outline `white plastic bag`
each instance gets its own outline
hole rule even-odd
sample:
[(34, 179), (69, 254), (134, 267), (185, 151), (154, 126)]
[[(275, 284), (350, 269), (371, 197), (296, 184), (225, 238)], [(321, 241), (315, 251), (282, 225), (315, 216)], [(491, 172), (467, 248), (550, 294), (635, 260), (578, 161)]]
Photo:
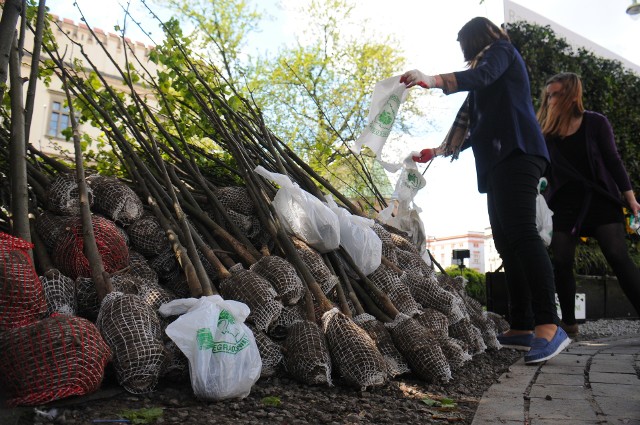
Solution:
[(400, 82), (400, 76), (394, 76), (378, 82), (375, 86), (372, 96), (371, 103), (367, 120), (368, 125), (356, 141), (352, 151), (358, 155), (363, 145), (367, 145), (378, 158), (390, 133), (401, 103), (405, 100), (407, 93), (405, 84)]
[(183, 314), (166, 327), (166, 333), (176, 344), (189, 360), (191, 382), (194, 393), (198, 398), (205, 400), (222, 400), (232, 398), (243, 398), (249, 395), (251, 388), (260, 377), (262, 362), (252, 331), (243, 323), (250, 311), (246, 304), (230, 300), (225, 300), (219, 295), (196, 298), (178, 299), (161, 305), (159, 311), (164, 317)]
[(270, 172), (259, 165), (254, 171), (258, 174), (281, 186), (272, 202), (288, 233), (292, 233), (320, 252), (325, 253), (337, 249), (340, 243), (340, 224), (337, 216), (325, 203), (302, 189), (296, 184), (292, 182), (288, 176)]
[(536, 199), (536, 223), (537, 229), (546, 247), (550, 245), (552, 239), (553, 225), (552, 217), (553, 213), (549, 208), (544, 197), (541, 193), (542, 191), (541, 187), (546, 187), (547, 183), (547, 179), (543, 176), (540, 180), (537, 188), (538, 192)]
[[(403, 231), (407, 232), (410, 237), (412, 242), (419, 248), (421, 254), (425, 254), (426, 248), (425, 242), (426, 238), (423, 222), (418, 214), (422, 211), (413, 202), (415, 195), (427, 184), (412, 158), (413, 153), (403, 160), (402, 171), (396, 185), (394, 193), (391, 198), (398, 201), (397, 210), (394, 202), (391, 202), (388, 207), (379, 212), (378, 219), (382, 222)], [(393, 215), (395, 209), (395, 217)]]
[(339, 219), (340, 225), (340, 244), (352, 258), (360, 270), (366, 275), (368, 275), (377, 269), (381, 264), (382, 248), (382, 242), (378, 236), (372, 228), (375, 222), (371, 219), (354, 215), (344, 208), (338, 206), (331, 196), (326, 196), (330, 209), (335, 212)]

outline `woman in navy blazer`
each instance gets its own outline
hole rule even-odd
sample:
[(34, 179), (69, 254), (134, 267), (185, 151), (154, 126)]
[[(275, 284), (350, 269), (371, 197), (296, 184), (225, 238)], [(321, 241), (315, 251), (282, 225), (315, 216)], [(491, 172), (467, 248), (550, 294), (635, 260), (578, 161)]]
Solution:
[(629, 255), (626, 243), (624, 217), (622, 210), (623, 202), (637, 218), (640, 206), (634, 195), (628, 174), (617, 150), (612, 128), (606, 117), (598, 113), (585, 110), (582, 101), (582, 86), (579, 76), (573, 73), (560, 73), (547, 80), (542, 96), (538, 117), (545, 137), (552, 161), (547, 173), (549, 185), (545, 195), (553, 213), (553, 233), (551, 247), (557, 293), (562, 313), (561, 325), (568, 334), (578, 334), (579, 330), (575, 316), (575, 299), (576, 285), (573, 269), (576, 246), (579, 236), (595, 237), (604, 255), (614, 272), (622, 289), (640, 315), (640, 272)]
[(425, 88), (441, 88), (445, 94), (468, 90), (469, 95), (443, 145), (433, 149), (424, 149), (416, 161), (425, 162), (440, 154), (456, 157), (460, 150), (471, 147), (474, 153), (479, 191), (487, 194), (488, 210), (495, 245), (503, 261), (510, 299), (511, 330), (497, 337), (502, 345), (530, 350), (525, 356), (525, 363), (535, 363), (550, 359), (563, 350), (570, 342), (565, 332), (558, 326), (559, 320), (556, 313), (554, 277), (550, 259), (536, 226), (536, 207), (537, 185), (549, 162), (548, 151), (533, 109), (528, 76), (523, 59), (511, 43), (507, 34), (486, 18), (478, 17), (466, 23), (458, 33), (458, 40), (469, 69), (463, 71), (430, 76), (416, 70), (406, 72), (400, 79), (409, 87), (419, 85)]

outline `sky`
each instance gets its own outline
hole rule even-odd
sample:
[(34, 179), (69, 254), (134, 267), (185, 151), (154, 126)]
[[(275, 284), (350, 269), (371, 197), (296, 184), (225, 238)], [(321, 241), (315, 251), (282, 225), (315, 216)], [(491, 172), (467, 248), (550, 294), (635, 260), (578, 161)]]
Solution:
[[(474, 16), (485, 16), (497, 24), (504, 22), (504, 5), (502, 0), (408, 0), (397, 3), (380, 0), (359, 0), (355, 14), (369, 20), (368, 27), (383, 34), (392, 34), (399, 40), (407, 61), (406, 69), (398, 69), (398, 74), (415, 67), (428, 74), (445, 73), (464, 69), (463, 57), (456, 39), (458, 30)], [(441, 158), (436, 159), (425, 172), (426, 185), (414, 198), (415, 205), (422, 211), (420, 215), (428, 236), (439, 237), (462, 234), (468, 231), (483, 231), (489, 224), (486, 208), (486, 196), (478, 193), (473, 155), (470, 149), (461, 154), (457, 161)], [(637, 42), (640, 38), (640, 20), (633, 20), (624, 12), (633, 0), (512, 0), (517, 3), (553, 21), (640, 66), (640, 50)], [(255, 4), (273, 18), (261, 25), (261, 31), (252, 38), (247, 49), (249, 54), (275, 50), (285, 43), (291, 43), (304, 27), (304, 21), (292, 11), (306, 0), (260, 0)], [(79, 15), (74, 5), (74, 1), (82, 9), (89, 25), (111, 32), (116, 24), (123, 25), (123, 0), (47, 0), (51, 12), (61, 17), (79, 21)], [(458, 94), (439, 97), (445, 111), (439, 131), (424, 134), (407, 144), (408, 151), (437, 146), (443, 138), (465, 95)], [(139, 0), (130, 0), (130, 10), (139, 21), (148, 15)], [(134, 40), (152, 44), (138, 31), (130, 26), (126, 36)], [(152, 32), (152, 36), (159, 36), (159, 32), (145, 22), (144, 27)], [(420, 163), (419, 168), (422, 172), (425, 166)]]

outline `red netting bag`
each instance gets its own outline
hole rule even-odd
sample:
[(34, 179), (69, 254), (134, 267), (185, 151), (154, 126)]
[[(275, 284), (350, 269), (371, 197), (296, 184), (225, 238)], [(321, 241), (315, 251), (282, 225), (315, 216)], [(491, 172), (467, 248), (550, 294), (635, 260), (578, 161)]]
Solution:
[(44, 292), (41, 281), (38, 277), (28, 252), (33, 246), (33, 244), (5, 233), (0, 233), (0, 330), (15, 328), (33, 323), (39, 319), (46, 312), (47, 308)]
[[(57, 247), (53, 253), (52, 259), (57, 268), (65, 275), (75, 280), (78, 277), (91, 277), (91, 270), (88, 260), (84, 254), (84, 244), (81, 218), (77, 217), (66, 234), (61, 237)], [(127, 267), (129, 263), (129, 251), (124, 239), (114, 223), (103, 217), (95, 215), (92, 218), (92, 224), (98, 250), (102, 258), (103, 265), (106, 272), (112, 273)]]
[(7, 404), (11, 406), (22, 405), (38, 405), (66, 397), (91, 393), (100, 387), (104, 374), (104, 369), (111, 356), (109, 348), (95, 325), (85, 319), (66, 315), (56, 315), (35, 323), (0, 334), (0, 380), (5, 387), (8, 397)]

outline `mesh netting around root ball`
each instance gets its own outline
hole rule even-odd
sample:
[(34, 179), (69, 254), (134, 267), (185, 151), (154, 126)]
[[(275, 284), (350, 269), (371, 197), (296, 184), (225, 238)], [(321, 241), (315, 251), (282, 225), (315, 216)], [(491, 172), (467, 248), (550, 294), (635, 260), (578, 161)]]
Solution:
[(178, 298), (187, 298), (191, 296), (190, 290), (188, 284), (185, 274), (181, 272), (174, 278), (170, 280), (165, 280), (161, 282), (161, 286), (165, 288), (175, 295)]
[(458, 343), (456, 339), (446, 336), (439, 336), (437, 339), (438, 343), (450, 366), (453, 371), (459, 370), (466, 362), (472, 359), (472, 356)]
[(163, 251), (159, 254), (149, 259), (148, 264), (156, 273), (160, 282), (165, 284), (178, 278), (182, 271), (175, 254), (171, 247)]
[(37, 275), (28, 251), (33, 247), (31, 243), (19, 238), (0, 232), (0, 331), (22, 326), (33, 323), (43, 316), (47, 309), (44, 291), (40, 280)]
[[(79, 191), (77, 180), (75, 175), (71, 174), (59, 174), (52, 182), (46, 190), (46, 205), (48, 210), (61, 215), (72, 216), (76, 216), (81, 214)], [(89, 205), (93, 206), (93, 196), (91, 188), (88, 186), (87, 188), (89, 200)]]
[(280, 314), (271, 324), (267, 332), (270, 337), (279, 340), (284, 339), (287, 335), (289, 327), (295, 323), (305, 320), (305, 315), (301, 304), (295, 304), (297, 305), (284, 306)]
[(154, 309), (136, 295), (112, 292), (105, 297), (102, 303), (96, 324), (113, 353), (113, 362), (116, 372), (118, 382), (128, 391), (134, 394), (140, 394), (152, 391), (156, 386), (166, 360), (164, 345), (162, 339), (160, 322)]
[(420, 312), (421, 307), (411, 294), (409, 287), (401, 279), (396, 272), (383, 264), (382, 264), (373, 272), (367, 276), (382, 292), (386, 293), (389, 298), (399, 311), (409, 316), (412, 316)]
[(383, 243), (382, 246), (381, 255), (392, 263), (397, 266), (399, 266), (397, 255), (396, 253), (398, 249), (393, 244), (389, 243)]
[(324, 384), (333, 386), (331, 378), (332, 368), (331, 359), (325, 338), (320, 328), (316, 323), (305, 320), (294, 324), (289, 328), (289, 332), (284, 344), (284, 365), (287, 371), (292, 377), (301, 382), (310, 385)]
[(82, 318), (64, 315), (57, 315), (26, 326), (10, 330), (0, 334), (0, 379), (8, 397), (7, 404), (11, 406), (44, 404), (62, 398), (87, 394), (99, 389), (104, 375), (104, 369), (111, 355), (110, 351), (95, 325)]
[(414, 254), (419, 255), (419, 251), (415, 244), (408, 239), (400, 235), (393, 233), (389, 232), (391, 239), (392, 243), (399, 249), (405, 251), (410, 252)]
[(285, 259), (274, 255), (263, 257), (251, 266), (250, 270), (267, 279), (276, 291), (281, 302), (285, 305), (292, 305), (297, 303), (304, 294), (305, 288), (293, 265)]
[(467, 344), (470, 355), (482, 354), (487, 348), (481, 333), (479, 329), (471, 323), (470, 318), (465, 318), (449, 326), (449, 336), (462, 340)]
[(497, 338), (496, 325), (483, 310), (480, 314), (475, 314), (470, 316), (471, 321), (474, 326), (479, 329), (487, 349), (498, 350), (502, 347)]
[(405, 271), (411, 271), (420, 273), (424, 276), (428, 276), (433, 273), (433, 269), (424, 261), (420, 255), (412, 252), (406, 251), (400, 249), (396, 249), (396, 254), (398, 267)]
[(127, 227), (127, 232), (129, 236), (131, 246), (146, 257), (152, 257), (170, 249), (170, 243), (165, 232), (156, 217), (151, 214), (143, 214), (140, 218), (136, 220)]
[[(65, 275), (73, 279), (91, 276), (91, 268), (88, 260), (84, 253), (83, 228), (81, 218), (77, 217), (66, 234), (62, 236), (52, 256), (53, 263)], [(104, 270), (108, 273), (113, 273), (126, 267), (129, 263), (129, 251), (125, 241), (113, 222), (103, 217), (95, 215), (92, 218), (93, 231), (98, 251), (102, 259)]]
[(339, 282), (339, 278), (331, 272), (327, 265), (318, 251), (307, 245), (303, 242), (296, 239), (294, 241), (298, 253), (316, 281), (321, 287), (324, 294), (329, 294)]
[(94, 197), (94, 206), (96, 210), (105, 215), (114, 221), (126, 225), (130, 224), (140, 218), (143, 212), (143, 206), (142, 202), (136, 193), (128, 186), (115, 177), (92, 175), (87, 178), (87, 182), (90, 184)]
[(390, 232), (386, 230), (383, 226), (376, 222), (372, 227), (374, 231), (384, 244), (389, 244), (393, 245), (393, 240)]
[(346, 383), (362, 389), (384, 385), (388, 381), (387, 366), (385, 361), (373, 340), (364, 329), (360, 327), (350, 318), (339, 312), (337, 308), (333, 308), (322, 316), (323, 329), (332, 359), (332, 364)]
[(282, 351), (282, 347), (271, 339), (263, 332), (257, 329), (252, 324), (247, 324), (247, 325), (253, 334), (259, 351), (262, 362), (262, 367), (260, 377), (264, 378), (272, 376), (276, 374), (280, 365), (282, 364), (284, 357)]
[(74, 220), (74, 217), (68, 216), (57, 215), (49, 211), (44, 211), (35, 218), (35, 228), (38, 235), (49, 251), (53, 250), (62, 236), (67, 232), (70, 225)]
[(242, 264), (239, 263), (229, 269), (231, 276), (221, 281), (220, 286), (221, 295), (225, 298), (242, 302), (248, 305), (251, 311), (250, 315), (247, 317), (247, 321), (254, 324), (258, 330), (266, 331), (274, 320), (279, 316), (283, 307), (282, 303), (276, 299), (277, 293), (266, 279), (254, 272), (243, 268)]
[(466, 312), (463, 308), (463, 302), (457, 295), (452, 293), (441, 287), (435, 279), (430, 277), (426, 277), (418, 273), (410, 272), (405, 272), (402, 276), (402, 281), (409, 289), (415, 300), (425, 308), (433, 308), (447, 315), (450, 324), (462, 320), (465, 316)]
[(227, 208), (246, 216), (250, 216), (254, 214), (254, 205), (246, 188), (235, 186), (230, 186), (226, 187), (220, 187), (215, 190), (215, 194), (222, 205)]
[(188, 359), (180, 349), (171, 339), (164, 342), (165, 350), (165, 366), (162, 371), (162, 378), (180, 382), (185, 382), (189, 380), (189, 364)]
[(429, 382), (448, 382), (451, 378), (451, 371), (450, 366), (438, 342), (436, 337), (432, 335), (414, 319), (401, 313), (390, 323), (386, 324), (392, 336), (395, 345), (407, 360), (412, 370), (423, 379)]
[(446, 314), (432, 308), (425, 308), (417, 315), (413, 317), (432, 334), (438, 336), (448, 336), (449, 321)]
[(367, 313), (363, 313), (354, 317), (354, 322), (366, 331), (373, 340), (384, 359), (387, 366), (387, 371), (390, 377), (394, 377), (400, 375), (410, 372), (409, 366), (406, 360), (398, 350), (393, 342), (391, 335), (383, 323), (379, 321), (373, 316)]
[(495, 328), (497, 334), (501, 334), (508, 331), (510, 329), (510, 325), (508, 321), (502, 316), (494, 312), (488, 311), (486, 313), (487, 318), (494, 322)]
[(77, 301), (75, 291), (75, 282), (70, 278), (64, 275), (57, 269), (50, 269), (40, 278), (44, 291), (47, 304), (47, 317), (57, 313), (71, 315), (76, 315), (77, 309)]
[(152, 269), (148, 262), (142, 254), (138, 252), (133, 250), (129, 250), (129, 262), (128, 273), (136, 276), (143, 280), (147, 284), (159, 284), (158, 274)]

